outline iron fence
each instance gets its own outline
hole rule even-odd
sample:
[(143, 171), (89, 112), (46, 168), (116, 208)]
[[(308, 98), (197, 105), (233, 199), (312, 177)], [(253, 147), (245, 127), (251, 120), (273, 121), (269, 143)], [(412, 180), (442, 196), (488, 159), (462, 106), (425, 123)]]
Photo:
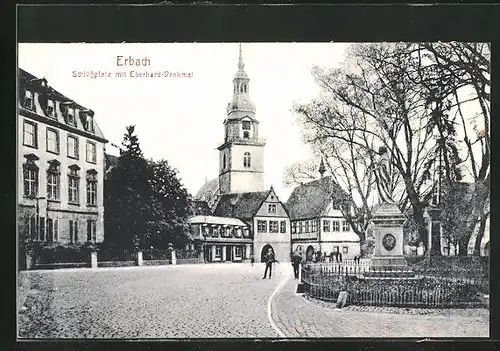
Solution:
[(137, 252), (133, 250), (124, 249), (116, 248), (102, 248), (97, 252), (98, 262), (123, 262), (132, 261), (137, 262)]
[(301, 276), (301, 282), (305, 293), (312, 297), (329, 301), (337, 301), (340, 291), (347, 291), (347, 304), (360, 305), (390, 306), (405, 307), (432, 307), (436, 308), (453, 307), (483, 306), (488, 303), (484, 300), (484, 295), (489, 295), (489, 275), (482, 272), (476, 272), (436, 268), (427, 268), (413, 269), (407, 266), (371, 266), (363, 263), (351, 264), (335, 264), (324, 263), (320, 264), (306, 264), (302, 267)]
[(165, 249), (146, 249), (142, 251), (143, 253), (143, 260), (150, 261), (148, 260), (163, 261), (168, 261), (168, 263), (171, 263), (171, 253), (169, 250)]
[(50, 248), (41, 248), (35, 251), (34, 255), (35, 261), (35, 265), (58, 264), (66, 264), (73, 263), (77, 264), (82, 263), (90, 263), (90, 251), (82, 249), (69, 247), (64, 247), (60, 247)]

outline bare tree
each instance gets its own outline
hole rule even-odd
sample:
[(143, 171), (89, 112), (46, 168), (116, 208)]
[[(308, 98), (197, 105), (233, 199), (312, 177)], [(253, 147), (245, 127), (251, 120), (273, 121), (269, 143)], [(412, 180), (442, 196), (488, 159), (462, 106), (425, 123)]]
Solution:
[[(424, 223), (423, 212), (430, 196), (430, 190), (428, 182), (429, 172), (435, 161), (433, 154), (436, 144), (428, 127), (428, 117), (421, 85), (415, 83), (413, 78), (414, 72), (408, 45), (404, 44), (355, 44), (352, 48), (343, 67), (339, 69), (314, 69), (313, 74), (323, 91), (322, 95), (310, 104), (296, 108), (304, 127), (304, 140), (318, 147), (335, 159), (339, 166), (331, 170), (337, 175), (339, 170), (348, 170), (346, 189), (360, 189), (361, 194), (369, 194), (365, 187), (373, 185), (373, 179), (362, 184), (359, 179), (368, 176), (374, 155), (373, 147), (385, 145), (390, 153), (392, 165), (398, 178), (394, 179), (394, 186), (400, 200), (399, 205), (402, 211), (410, 210), (418, 226), (421, 240), (427, 244), (426, 227)], [(361, 196), (362, 207), (369, 208), (368, 197)], [(357, 167), (363, 168), (359, 173)]]
[[(461, 218), (455, 218), (444, 213), (442, 220), (449, 222), (455, 220), (461, 226), (465, 226), (465, 230), (453, 230), (451, 234), (457, 236), (460, 255), (465, 255), (471, 236), (475, 237), (474, 255), (479, 255), (480, 247), (489, 213), (490, 181), (490, 134), (489, 130), (490, 116), (490, 74), (491, 46), (485, 43), (454, 43), (431, 43), (413, 44), (413, 51), (417, 53), (416, 68), (419, 72), (418, 81), (428, 90), (428, 101), (432, 118), (431, 122), (437, 131), (438, 148), (444, 164), (440, 172), (440, 178), (443, 182), (443, 191), (456, 191), (457, 187), (453, 183), (461, 181), (463, 173), (467, 173), (473, 180), (472, 194), (470, 201), (472, 206), (463, 207), (460, 214)], [(445, 227), (455, 228), (458, 224), (446, 223)], [(453, 211), (448, 204), (444, 204), (445, 210)], [(448, 198), (455, 198), (452, 193)]]

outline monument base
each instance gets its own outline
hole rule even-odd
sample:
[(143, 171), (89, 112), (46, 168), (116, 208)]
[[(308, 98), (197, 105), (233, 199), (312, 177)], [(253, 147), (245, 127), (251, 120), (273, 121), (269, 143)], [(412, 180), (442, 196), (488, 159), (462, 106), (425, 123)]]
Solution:
[(382, 267), (403, 266), (407, 266), (407, 263), (403, 255), (399, 256), (376, 256), (371, 258), (371, 266), (375, 268), (378, 267)]

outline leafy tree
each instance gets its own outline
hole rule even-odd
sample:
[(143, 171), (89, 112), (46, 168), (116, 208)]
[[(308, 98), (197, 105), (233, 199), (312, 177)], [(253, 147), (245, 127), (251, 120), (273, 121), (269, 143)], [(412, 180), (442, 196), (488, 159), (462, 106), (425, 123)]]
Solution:
[(144, 158), (139, 143), (138, 138), (135, 134), (135, 126), (128, 126), (122, 142), (123, 149), (121, 149), (117, 166), (112, 169), (105, 182), (105, 215), (106, 235), (105, 240), (110, 244), (122, 247), (132, 247), (134, 243), (134, 237), (139, 236), (143, 236), (147, 229), (147, 223), (151, 216), (149, 198), (150, 198), (149, 181), (149, 171), (147, 162)]
[(177, 176), (177, 171), (171, 168), (166, 160), (156, 161), (146, 161), (141, 150), (134, 126), (129, 126), (123, 140), (123, 148), (120, 153), (117, 166), (113, 168), (105, 184), (106, 201), (105, 208), (106, 241), (110, 244), (122, 247), (139, 249), (152, 247), (159, 248), (166, 248), (170, 242), (179, 247), (185, 244), (188, 240), (187, 234), (189, 231), (187, 219), (190, 209), (190, 200), (187, 192)]
[(455, 245), (457, 242), (459, 246), (459, 254), (464, 256), (467, 252), (467, 248), (470, 238), (470, 234), (468, 231), (468, 220), (473, 209), (473, 190), (470, 183), (457, 182), (452, 183), (448, 183), (444, 189), (441, 205), (442, 209), (441, 217), (441, 221), (445, 238), (450, 242), (448, 243)]
[(156, 220), (150, 224), (151, 239), (150, 240), (152, 246), (166, 248), (170, 242), (179, 248), (188, 242), (189, 225), (187, 219), (191, 211), (191, 202), (187, 191), (183, 186), (178, 176), (177, 170), (171, 168), (166, 159), (154, 162), (150, 162), (151, 176), (150, 182), (152, 194), (152, 203), (156, 210)]

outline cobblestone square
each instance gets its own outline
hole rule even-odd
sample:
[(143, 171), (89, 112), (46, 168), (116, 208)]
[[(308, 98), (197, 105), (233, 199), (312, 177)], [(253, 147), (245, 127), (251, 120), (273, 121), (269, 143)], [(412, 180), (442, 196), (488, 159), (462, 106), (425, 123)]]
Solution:
[(22, 281), (18, 290), (19, 338), (120, 338), (124, 339), (145, 338), (229, 338), (330, 337), (485, 337), (489, 335), (488, 310), (477, 310), (472, 314), (451, 311), (429, 315), (391, 314), (378, 310), (346, 309), (339, 310), (318, 302), (310, 301), (294, 292), (297, 281), (291, 278), (291, 266), (281, 263), (274, 266), (272, 279), (262, 280), (263, 268), (262, 264), (221, 264), (85, 269), (22, 272), (20, 276)]

